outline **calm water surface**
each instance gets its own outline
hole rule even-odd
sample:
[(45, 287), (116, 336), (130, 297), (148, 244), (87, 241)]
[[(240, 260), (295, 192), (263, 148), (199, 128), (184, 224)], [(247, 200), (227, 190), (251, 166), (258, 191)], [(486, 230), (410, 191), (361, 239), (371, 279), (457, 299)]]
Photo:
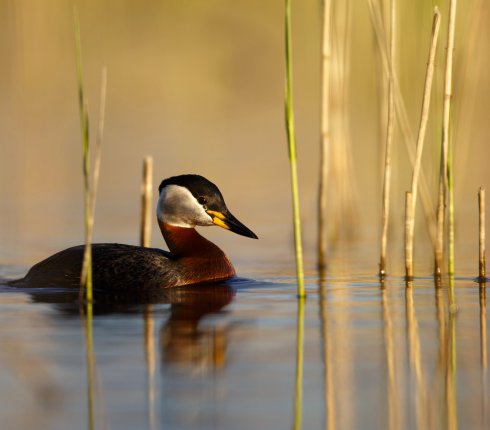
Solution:
[[(0, 413), (3, 429), (44, 429), (89, 428), (91, 420), (97, 428), (138, 429), (283, 429), (292, 427), (295, 415), (298, 322), (302, 319), (293, 279), (280, 273), (254, 276), (246, 273), (252, 280), (240, 278), (223, 285), (204, 287), (197, 293), (195, 289), (179, 289), (147, 297), (101, 296), (94, 305), (93, 330), (94, 378), (88, 383), (86, 335), (74, 293), (38, 290), (20, 291), (5, 286), (0, 289)], [(388, 278), (382, 286), (375, 276), (360, 273), (350, 276), (328, 277), (320, 282), (315, 274), (308, 278), (308, 297), (304, 306), (303, 378), (302, 424), (304, 429), (408, 429), (441, 428), (487, 429), (489, 425), (489, 386), (487, 348), (487, 324), (485, 288), (469, 278), (456, 279), (458, 312), (453, 316), (449, 311), (446, 285), (436, 290), (431, 278), (417, 278), (408, 290), (402, 278)], [(2, 277), (22, 275), (22, 268), (2, 267)]]

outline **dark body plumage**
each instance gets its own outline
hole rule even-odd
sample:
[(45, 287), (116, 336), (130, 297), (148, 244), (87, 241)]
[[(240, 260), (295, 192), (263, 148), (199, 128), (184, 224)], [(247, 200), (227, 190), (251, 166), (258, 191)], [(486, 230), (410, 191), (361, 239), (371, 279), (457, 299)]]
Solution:
[[(169, 252), (159, 249), (120, 244), (93, 244), (92, 249), (93, 271), (93, 280), (94, 288), (103, 290), (140, 289), (166, 288), (205, 282), (212, 282), (228, 279), (236, 273), (228, 259), (224, 260), (217, 258), (177, 258)], [(52, 288), (65, 287), (79, 288), (84, 249), (82, 245), (69, 248), (59, 252), (33, 266), (22, 280), (16, 282), (32, 287), (48, 287)], [(216, 271), (221, 275), (216, 277)], [(199, 279), (195, 276), (199, 272)]]
[[(96, 290), (137, 290), (175, 287), (179, 286), (223, 281), (236, 275), (232, 264), (221, 249), (198, 233), (194, 227), (198, 225), (217, 225), (243, 235), (256, 238), (255, 234), (238, 221), (228, 210), (220, 192), (215, 185), (198, 175), (183, 175), (164, 180), (159, 188), (160, 196), (157, 209), (159, 226), (170, 251), (119, 244), (92, 244), (93, 284)], [(33, 266), (23, 279), (12, 282), (16, 286), (37, 287), (79, 287), (84, 250), (84, 245), (66, 249), (57, 253)]]

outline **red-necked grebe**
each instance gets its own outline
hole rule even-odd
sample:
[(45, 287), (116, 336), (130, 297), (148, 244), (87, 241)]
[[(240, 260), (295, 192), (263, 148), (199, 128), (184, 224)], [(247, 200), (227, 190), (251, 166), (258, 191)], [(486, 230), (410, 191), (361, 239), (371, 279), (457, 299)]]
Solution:
[[(165, 288), (227, 280), (235, 275), (234, 267), (220, 248), (200, 235), (195, 229), (196, 226), (209, 226), (216, 225), (246, 237), (257, 238), (255, 234), (232, 215), (228, 209), (221, 193), (214, 184), (202, 176), (188, 174), (168, 178), (162, 181), (159, 187), (159, 197), (157, 207), (157, 216), (159, 227), (170, 251), (119, 244), (92, 244), (94, 288), (99, 289), (108, 289)], [(33, 266), (22, 280), (17, 281), (18, 284), (36, 287), (79, 286), (84, 246), (80, 245), (61, 251)]]

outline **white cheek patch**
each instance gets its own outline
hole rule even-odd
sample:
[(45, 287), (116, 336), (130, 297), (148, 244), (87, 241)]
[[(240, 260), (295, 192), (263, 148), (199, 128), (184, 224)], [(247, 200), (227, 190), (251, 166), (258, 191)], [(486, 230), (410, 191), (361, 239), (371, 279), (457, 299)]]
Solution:
[(158, 202), (157, 209), (157, 214), (158, 220), (164, 223), (175, 226), (189, 228), (197, 226), (208, 226), (213, 224), (211, 216), (207, 214), (202, 206), (198, 203), (196, 199), (188, 189), (184, 187), (176, 185), (168, 185), (162, 189)]

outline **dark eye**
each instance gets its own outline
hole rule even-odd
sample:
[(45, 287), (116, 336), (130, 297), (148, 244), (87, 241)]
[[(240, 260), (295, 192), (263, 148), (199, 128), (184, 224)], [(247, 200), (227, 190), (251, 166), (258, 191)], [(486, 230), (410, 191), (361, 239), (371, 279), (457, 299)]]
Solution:
[(201, 205), (205, 206), (207, 202), (207, 201), (206, 197), (200, 196), (199, 198), (198, 196), (198, 201)]

